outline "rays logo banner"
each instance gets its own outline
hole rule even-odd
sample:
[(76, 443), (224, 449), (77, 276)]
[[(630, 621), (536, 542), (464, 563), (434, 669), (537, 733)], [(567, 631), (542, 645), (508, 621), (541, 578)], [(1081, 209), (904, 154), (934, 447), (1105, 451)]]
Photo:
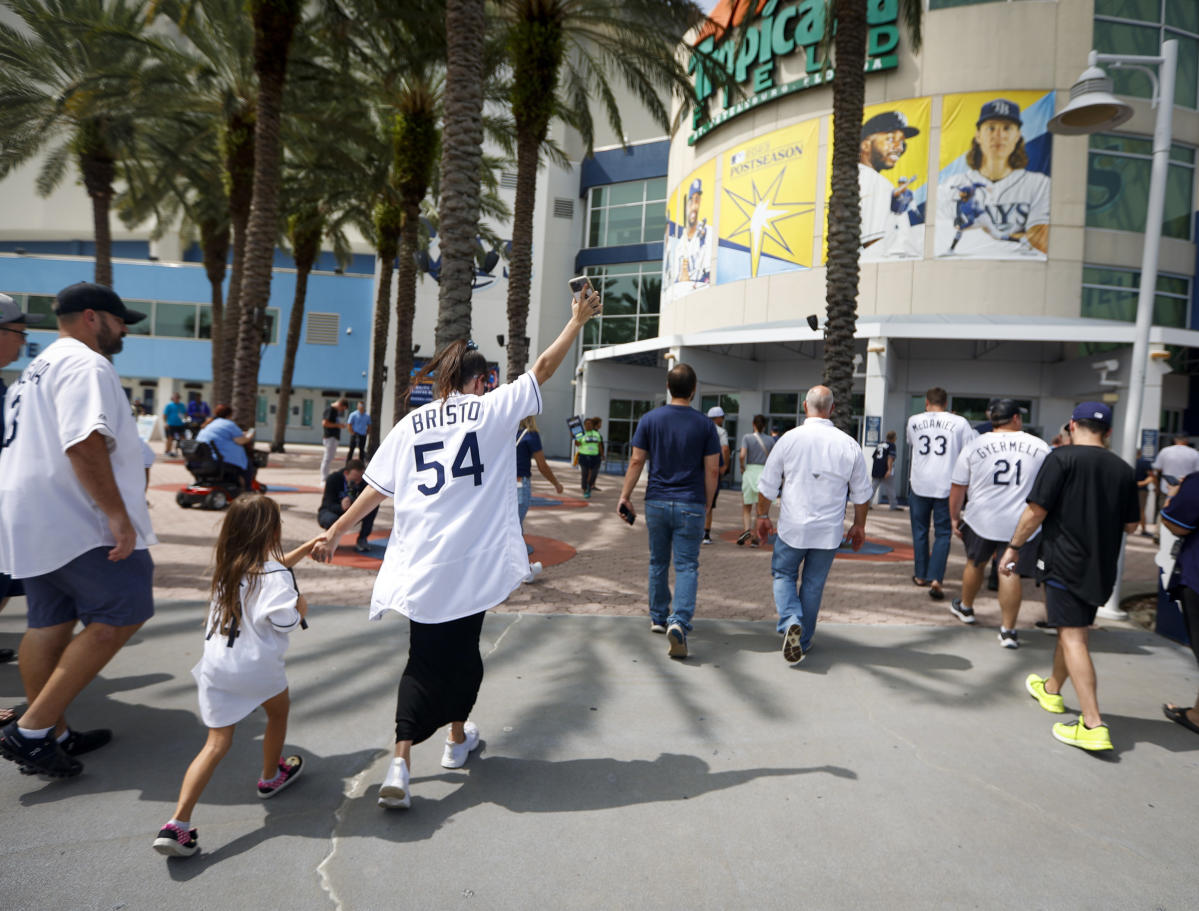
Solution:
[(718, 284), (812, 267), (818, 154), (819, 119), (813, 119), (766, 134), (731, 150), (724, 156), (719, 221), (719, 261)]

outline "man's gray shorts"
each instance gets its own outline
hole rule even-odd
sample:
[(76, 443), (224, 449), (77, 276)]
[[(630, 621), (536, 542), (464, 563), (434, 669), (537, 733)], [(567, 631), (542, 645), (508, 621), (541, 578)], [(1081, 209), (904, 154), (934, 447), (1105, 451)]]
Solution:
[(153, 615), (153, 562), (147, 549), (134, 550), (126, 559), (115, 562), (108, 560), (109, 545), (87, 551), (56, 570), (23, 580), (28, 604), (28, 627), (33, 628), (49, 627), (78, 620), (86, 625), (96, 621), (117, 627), (142, 623)]

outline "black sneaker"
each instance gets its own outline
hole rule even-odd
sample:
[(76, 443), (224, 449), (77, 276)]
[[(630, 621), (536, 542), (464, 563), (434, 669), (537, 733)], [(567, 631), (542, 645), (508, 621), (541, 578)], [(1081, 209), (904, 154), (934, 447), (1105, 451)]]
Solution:
[(167, 856), (186, 857), (192, 856), (199, 850), (198, 841), (198, 831), (194, 828), (185, 831), (172, 824), (166, 824), (158, 833), (153, 843), (154, 849), (159, 853)]
[(369, 542), (365, 539), (358, 539), (355, 544), (355, 551), (359, 553), (368, 553), (371, 548)]
[(998, 640), (1003, 647), (1010, 649), (1019, 649), (1019, 642), (1016, 630), (1009, 630), (1001, 628), (998, 635)]
[(705, 531), (703, 538), (701, 543), (705, 545), (709, 545), (713, 543), (709, 532)]
[(83, 770), (82, 764), (62, 751), (53, 736), (48, 735), (42, 738), (27, 738), (21, 735), (15, 721), (0, 730), (0, 755), (18, 764), (21, 769), (53, 778), (64, 778), (76, 776)]
[(974, 624), (976, 621), (975, 613), (972, 607), (964, 605), (960, 599), (954, 599), (951, 603), (950, 610), (958, 619), (967, 624)]
[(88, 731), (69, 731), (67, 738), (59, 743), (62, 749), (68, 756), (78, 756), (102, 747), (112, 740), (112, 731), (108, 729), (95, 729)]

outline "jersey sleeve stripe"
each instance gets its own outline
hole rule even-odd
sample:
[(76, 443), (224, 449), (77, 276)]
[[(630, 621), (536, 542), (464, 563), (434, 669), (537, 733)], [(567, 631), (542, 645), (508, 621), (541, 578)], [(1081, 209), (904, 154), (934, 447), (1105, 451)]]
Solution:
[(92, 433), (98, 431), (111, 440), (116, 440), (116, 435), (114, 429), (105, 422), (96, 421), (80, 432), (63, 445), (63, 451), (65, 452), (75, 446), (87, 439)]
[(1161, 513), (1161, 517), (1182, 528), (1190, 530), (1194, 530), (1196, 526), (1195, 525), (1186, 523), (1176, 518), (1167, 510), (1163, 510)]
[(543, 410), (543, 404), (538, 382), (537, 381), (531, 370), (527, 374), (535, 392), (537, 400), (537, 413), (540, 414)]
[(387, 488), (373, 478), (370, 474), (368, 468), (368, 471), (364, 473), (363, 479), (373, 488), (388, 497), (394, 497), (394, 491)]

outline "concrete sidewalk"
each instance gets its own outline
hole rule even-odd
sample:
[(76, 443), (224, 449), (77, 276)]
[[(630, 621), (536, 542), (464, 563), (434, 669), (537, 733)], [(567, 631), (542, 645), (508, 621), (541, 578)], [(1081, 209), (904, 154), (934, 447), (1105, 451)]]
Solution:
[[(86, 758), (81, 778), (47, 783), (0, 763), (0, 905), (9, 910), (53, 909), (714, 908), (1191, 908), (1195, 899), (1194, 846), (1199, 839), (1199, 737), (1162, 718), (1159, 703), (1191, 700), (1199, 681), (1191, 653), (1145, 631), (1103, 628), (1092, 635), (1103, 706), (1117, 750), (1105, 759), (1059, 744), (1049, 734), (1053, 720), (1022, 689), (1026, 673), (1047, 671), (1054, 637), (1031, 629), (1016, 653), (999, 648), (991, 628), (821, 624), (810, 657), (796, 670), (783, 664), (771, 623), (699, 619), (688, 661), (671, 661), (643, 618), (504, 613), (488, 617), (484, 629), (487, 674), (475, 713), (486, 743), (461, 771), (441, 770), (439, 741), (415, 748), (412, 810), (384, 812), (374, 803), (388, 753), (395, 688), (407, 648), (406, 626), (398, 617), (370, 625), (364, 607), (314, 606), (309, 631), (296, 634), (288, 664), (293, 700), (289, 746), (309, 760), (302, 780), (275, 800), (256, 800), (262, 713), (247, 718), (194, 815), (203, 851), (191, 859), (167, 861), (149, 847), (155, 831), (171, 812), (183, 771), (204, 739), (190, 670), (202, 645), (200, 603), (171, 601), (115, 659), (71, 710), (76, 724), (113, 727), (115, 742)], [(24, 625), (12, 610), (0, 615), (0, 637), (7, 643)], [(17, 668), (0, 664), (0, 693), (15, 691)]]

